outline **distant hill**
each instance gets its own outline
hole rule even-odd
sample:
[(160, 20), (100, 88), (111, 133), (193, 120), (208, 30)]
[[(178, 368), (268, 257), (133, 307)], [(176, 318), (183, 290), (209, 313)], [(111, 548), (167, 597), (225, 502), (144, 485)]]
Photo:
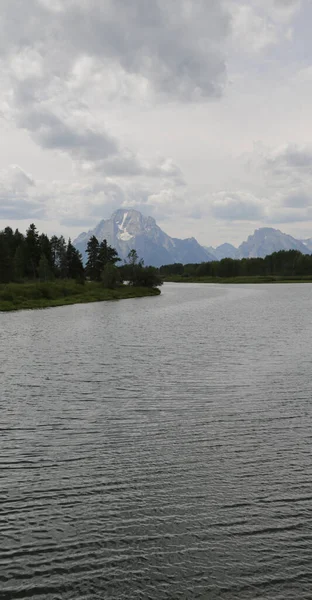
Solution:
[(251, 235), (237, 248), (230, 244), (225, 243), (215, 248), (209, 246), (209, 251), (216, 256), (217, 260), (225, 258), (235, 258), (264, 257), (278, 251), (295, 249), (304, 254), (312, 254), (312, 238), (305, 240), (299, 240), (274, 228), (260, 228)]
[(122, 259), (126, 258), (131, 249), (136, 249), (139, 257), (143, 259), (146, 265), (159, 266), (172, 263), (199, 263), (215, 260), (215, 256), (210, 253), (193, 238), (183, 239), (173, 238), (166, 234), (156, 223), (155, 218), (143, 216), (139, 211), (132, 209), (120, 209), (113, 213), (111, 219), (103, 220), (92, 230), (81, 233), (73, 243), (82, 254), (85, 261), (87, 243), (91, 236), (95, 235), (101, 242), (104, 238), (115, 248)]
[(224, 258), (233, 258), (231, 259), (237, 258), (237, 254), (238, 250), (233, 245), (228, 243), (224, 243), (216, 248), (211, 248), (211, 252), (213, 253), (217, 260), (220, 260)]
[(237, 253), (237, 258), (260, 257), (264, 257), (273, 253), (274, 252), (282, 250), (290, 250), (292, 249), (297, 250), (305, 254), (309, 253), (308, 247), (301, 241), (296, 239), (289, 235), (285, 234), (278, 230), (271, 228), (262, 228), (255, 231), (254, 234), (249, 236), (248, 239), (239, 246)]

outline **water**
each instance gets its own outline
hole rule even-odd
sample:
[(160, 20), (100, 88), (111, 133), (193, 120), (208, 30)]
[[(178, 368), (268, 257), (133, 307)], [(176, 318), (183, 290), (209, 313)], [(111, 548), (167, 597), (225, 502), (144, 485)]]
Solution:
[(282, 600), (311, 598), (312, 582), (312, 285), (218, 286), (165, 284), (161, 297), (84, 305), (0, 315), (0, 599), (7, 600), (33, 598), (37, 600), (150, 599), (263, 599)]

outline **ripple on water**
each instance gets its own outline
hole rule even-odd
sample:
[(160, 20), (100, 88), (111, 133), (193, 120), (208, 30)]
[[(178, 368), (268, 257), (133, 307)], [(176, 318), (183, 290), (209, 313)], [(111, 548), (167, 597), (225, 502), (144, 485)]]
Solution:
[(45, 600), (138, 599), (266, 599), (283, 600), (312, 598), (312, 536), (310, 517), (312, 490), (311, 402), (312, 286), (208, 286), (167, 284), (160, 297), (0, 315), (1, 337), (0, 366), (0, 598)]

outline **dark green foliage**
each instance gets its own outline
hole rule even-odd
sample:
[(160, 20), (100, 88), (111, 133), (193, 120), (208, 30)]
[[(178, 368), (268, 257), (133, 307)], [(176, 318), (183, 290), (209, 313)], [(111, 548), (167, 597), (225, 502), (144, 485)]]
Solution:
[(67, 246), (65, 257), (66, 257), (66, 265), (67, 277), (70, 279), (75, 279), (82, 282), (84, 281), (84, 270), (82, 261), (82, 257), (80, 253), (73, 245), (69, 239)]
[(86, 265), (86, 273), (87, 277), (91, 280), (99, 280), (100, 276), (99, 254), (100, 246), (96, 236), (93, 235), (88, 242), (86, 251), (88, 258)]
[(39, 259), (38, 271), (37, 269), (38, 276), (41, 281), (48, 281), (52, 279), (53, 279), (53, 272), (50, 264), (49, 263), (48, 259), (45, 254), (41, 254), (40, 261)]
[(144, 267), (144, 263), (142, 259), (140, 260), (136, 251), (134, 249), (129, 252), (128, 256), (128, 260), (121, 269), (124, 280), (128, 281), (130, 285), (134, 286), (147, 287), (158, 287), (162, 285), (162, 277), (161, 277), (158, 269), (154, 267)]
[(31, 224), (26, 232), (25, 245), (25, 268), (26, 272), (25, 274), (27, 278), (36, 279), (37, 275), (37, 271), (41, 255), (41, 249), (40, 245), (39, 234), (34, 224)]
[(6, 243), (5, 236), (0, 236), (0, 282), (6, 283), (12, 280), (11, 279), (13, 269), (13, 258), (10, 252), (9, 246)]
[(108, 262), (104, 267), (101, 273), (101, 280), (104, 287), (107, 288), (113, 289), (122, 283), (122, 279), (120, 270), (116, 266), (114, 263)]
[(89, 279), (93, 281), (100, 281), (102, 278), (102, 273), (107, 265), (115, 265), (116, 262), (120, 261), (117, 251), (112, 247), (108, 245), (105, 238), (100, 244), (96, 236), (92, 236), (88, 242), (86, 251), (88, 258), (86, 266), (86, 274)]
[(34, 224), (30, 224), (25, 236), (17, 230), (13, 233), (12, 229), (9, 226), (0, 232), (0, 283), (18, 282), (22, 282), (30, 280), (50, 281), (56, 278), (62, 279), (67, 278), (76, 279), (80, 281), (84, 281), (84, 270), (80, 253), (75, 249), (70, 240), (67, 244), (63, 237), (58, 238), (54, 235), (50, 240), (46, 234), (39, 234)]
[(162, 266), (159, 270), (161, 276), (170, 279), (189, 280), (187, 279), (205, 278), (213, 280), (243, 278), (253, 277), (272, 280), (276, 277), (289, 278), (308, 277), (312, 277), (312, 255), (302, 255), (299, 251), (293, 250), (286, 251), (284, 250), (269, 255), (264, 258), (244, 258), (240, 260), (227, 258), (217, 261), (198, 264), (190, 264), (182, 266), (175, 264)]
[(63, 236), (57, 237), (58, 236), (53, 236), (50, 241), (51, 247), (52, 258), (53, 262), (55, 275), (60, 278), (67, 278), (67, 247), (66, 242)]
[(131, 286), (120, 286), (116, 289), (106, 289), (101, 283), (95, 282), (87, 282), (83, 285), (76, 281), (70, 280), (56, 280), (52, 282), (27, 282), (22, 284), (18, 283), (0, 284), (0, 311), (9, 311), (23, 309), (40, 308), (90, 302), (131, 298), (156, 295), (160, 293), (158, 289), (141, 287), (142, 288), (135, 288)]

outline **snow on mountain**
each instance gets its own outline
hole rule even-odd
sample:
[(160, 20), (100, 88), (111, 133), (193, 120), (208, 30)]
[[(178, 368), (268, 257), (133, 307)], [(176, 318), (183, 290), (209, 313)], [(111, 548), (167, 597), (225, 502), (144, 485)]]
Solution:
[(193, 238), (183, 240), (176, 238), (172, 238), (163, 231), (156, 223), (155, 218), (143, 216), (139, 211), (132, 209), (118, 209), (110, 219), (102, 220), (93, 230), (80, 234), (74, 243), (85, 259), (85, 253), (88, 241), (93, 234), (100, 240), (106, 239), (108, 243), (115, 248), (122, 259), (126, 258), (131, 249), (136, 249), (139, 257), (143, 259), (146, 265), (159, 266), (176, 262), (187, 263), (197, 263), (214, 260), (216, 258), (206, 250)]
[(184, 240), (170, 237), (158, 226), (154, 218), (143, 216), (139, 211), (132, 209), (118, 209), (110, 219), (102, 220), (93, 230), (83, 233), (74, 241), (74, 245), (79, 249), (85, 260), (85, 252), (88, 241), (93, 234), (101, 241), (105, 239), (115, 248), (122, 259), (126, 258), (130, 250), (134, 248), (147, 265), (159, 266), (176, 262), (185, 264), (190, 263), (198, 263), (229, 258), (263, 257), (277, 251), (294, 249), (306, 254), (312, 254), (312, 238), (305, 240), (298, 240), (293, 237), (273, 228), (261, 228), (257, 230), (237, 248), (230, 244), (225, 243), (215, 248), (202, 246), (192, 237)]

